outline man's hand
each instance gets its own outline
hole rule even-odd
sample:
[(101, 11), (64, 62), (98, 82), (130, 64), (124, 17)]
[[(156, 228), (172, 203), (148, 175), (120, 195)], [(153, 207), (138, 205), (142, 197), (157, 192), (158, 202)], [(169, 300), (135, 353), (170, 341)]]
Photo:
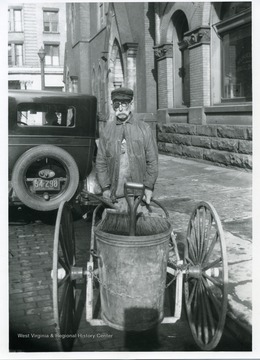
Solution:
[(104, 199), (111, 200), (111, 193), (110, 189), (106, 189), (103, 193), (103, 195)]
[(144, 195), (144, 200), (149, 206), (153, 193), (153, 191), (149, 189), (145, 188)]

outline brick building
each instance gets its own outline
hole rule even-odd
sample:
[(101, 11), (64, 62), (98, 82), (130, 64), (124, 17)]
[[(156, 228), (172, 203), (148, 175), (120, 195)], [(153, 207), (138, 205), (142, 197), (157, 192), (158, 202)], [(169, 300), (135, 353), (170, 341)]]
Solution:
[(41, 89), (41, 71), (40, 60), (38, 53), (41, 47), (45, 50), (45, 63), (44, 70), (45, 88), (51, 90), (64, 90), (63, 76), (64, 58), (66, 35), (66, 8), (65, 3), (17, 3), (8, 6), (9, 25), (8, 32), (8, 84), (9, 88), (27, 89)]
[(121, 3), (67, 3), (67, 39), (64, 72), (64, 81), (68, 91), (92, 93), (97, 96), (100, 126), (110, 118), (111, 108), (110, 93), (113, 88), (120, 86), (129, 86), (135, 91), (134, 112), (157, 129), (158, 146), (161, 152), (170, 154), (206, 160), (221, 164), (248, 168), (252, 168), (252, 90), (251, 27), (251, 2), (189, 2), (147, 3), (143, 2)]

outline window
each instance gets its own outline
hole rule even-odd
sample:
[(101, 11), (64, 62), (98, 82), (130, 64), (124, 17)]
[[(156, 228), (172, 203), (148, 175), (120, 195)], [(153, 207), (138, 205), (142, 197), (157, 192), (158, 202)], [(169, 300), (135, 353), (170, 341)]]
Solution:
[(17, 111), (17, 122), (18, 126), (56, 126), (71, 127), (75, 126), (76, 108), (62, 104), (54, 104), (24, 103), (18, 105)]
[(13, 44), (8, 44), (8, 65), (11, 66), (23, 66), (23, 44), (15, 44), (11, 43)]
[(8, 26), (9, 32), (21, 32), (23, 31), (22, 26), (22, 9), (16, 9), (10, 8), (12, 9), (8, 9)]
[(48, 66), (59, 66), (59, 45), (55, 44), (46, 45), (46, 43), (44, 47), (46, 53), (45, 60), (45, 65)]
[(58, 11), (45, 11), (44, 9), (43, 14), (43, 28), (44, 32), (52, 32), (57, 33), (58, 31)]
[(252, 50), (251, 11), (251, 7), (250, 3), (226, 3), (222, 9), (222, 21), (215, 25), (222, 42), (221, 55), (222, 72), (221, 81), (221, 96), (222, 102), (245, 101), (252, 101)]
[(222, 98), (227, 99), (231, 99), (245, 97), (243, 98), (252, 99), (252, 70), (251, 66), (252, 62), (251, 53), (251, 26), (250, 25), (231, 31), (223, 36), (222, 53), (222, 66), (223, 70), (222, 89)]
[(17, 32), (21, 32), (22, 30), (22, 11), (20, 10), (15, 9), (14, 12), (14, 31)]
[(15, 44), (14, 46), (15, 54), (15, 66), (22, 66), (23, 64), (23, 45), (19, 44)]

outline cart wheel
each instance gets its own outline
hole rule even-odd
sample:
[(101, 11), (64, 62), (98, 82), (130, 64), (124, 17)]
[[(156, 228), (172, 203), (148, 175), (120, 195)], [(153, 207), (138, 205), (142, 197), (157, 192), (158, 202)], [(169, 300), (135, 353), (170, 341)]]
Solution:
[(184, 285), (185, 302), (186, 306), (188, 320), (192, 334), (198, 346), (203, 350), (211, 350), (216, 347), (219, 342), (223, 332), (227, 309), (227, 297), (228, 271), (226, 249), (223, 230), (218, 214), (212, 205), (206, 202), (200, 202), (193, 211), (189, 223), (187, 233), (187, 243), (184, 260), (186, 265), (186, 273)]
[(55, 229), (53, 255), (53, 270), (52, 274), (53, 282), (53, 303), (56, 337), (60, 351), (67, 351), (71, 350), (73, 343), (73, 334), (75, 334), (75, 326), (76, 296), (75, 286), (76, 281), (71, 279), (71, 270), (75, 263), (75, 245), (74, 230), (71, 210), (67, 202), (62, 202), (59, 207)]

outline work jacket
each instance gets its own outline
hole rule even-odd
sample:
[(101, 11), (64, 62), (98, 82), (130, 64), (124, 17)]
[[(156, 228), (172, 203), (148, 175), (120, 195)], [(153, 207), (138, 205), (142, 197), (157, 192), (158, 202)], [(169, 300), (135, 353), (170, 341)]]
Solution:
[(131, 181), (144, 184), (148, 188), (153, 190), (158, 174), (158, 150), (154, 135), (149, 125), (142, 120), (135, 119), (134, 115), (130, 115), (130, 117), (125, 123), (115, 119), (107, 123), (103, 131), (99, 140), (98, 151), (96, 161), (97, 179), (103, 191), (107, 188), (110, 188), (112, 196), (115, 196), (119, 177), (119, 170), (121, 150), (121, 144), (124, 137), (126, 141), (128, 158), (131, 177)]

